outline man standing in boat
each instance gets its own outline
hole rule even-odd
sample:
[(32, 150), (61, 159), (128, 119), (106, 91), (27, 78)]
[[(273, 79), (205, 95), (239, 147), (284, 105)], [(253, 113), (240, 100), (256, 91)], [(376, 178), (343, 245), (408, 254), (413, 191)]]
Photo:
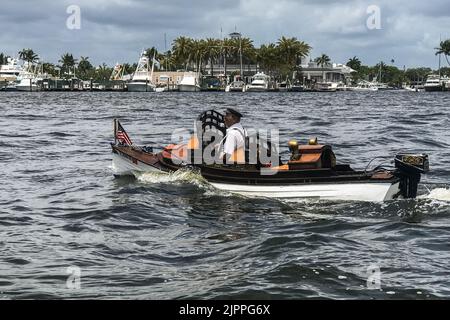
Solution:
[(231, 108), (227, 108), (225, 112), (224, 121), (226, 128), (227, 128), (225, 136), (219, 145), (223, 147), (220, 154), (220, 159), (227, 163), (245, 162), (245, 158), (244, 155), (246, 131), (240, 123), (240, 119), (242, 118), (242, 114), (236, 110)]

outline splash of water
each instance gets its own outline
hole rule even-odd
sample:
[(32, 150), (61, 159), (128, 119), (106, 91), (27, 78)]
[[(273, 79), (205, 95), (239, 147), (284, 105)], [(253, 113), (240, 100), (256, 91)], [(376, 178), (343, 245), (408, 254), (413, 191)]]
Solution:
[(191, 182), (197, 180), (202, 180), (201, 176), (193, 172), (188, 170), (183, 170), (181, 169), (174, 172), (167, 173), (165, 172), (139, 172), (133, 173), (139, 181), (147, 183), (162, 183), (183, 182)]
[(150, 172), (134, 172), (134, 176), (142, 183), (159, 184), (189, 184), (194, 185), (204, 190), (204, 196), (215, 196), (230, 197), (234, 196), (243, 197), (243, 196), (235, 194), (222, 190), (217, 189), (213, 186), (205, 179), (198, 173), (194, 171), (186, 169), (180, 169), (176, 171), (168, 173), (160, 171)]
[(157, 184), (162, 183), (187, 183), (192, 184), (203, 187), (209, 185), (205, 179), (201, 175), (190, 170), (185, 170), (181, 169), (174, 172), (167, 173), (163, 172), (135, 172), (134, 174), (138, 181), (145, 183)]
[(430, 191), (429, 194), (423, 195), (418, 198), (434, 199), (435, 200), (446, 201), (450, 202), (450, 189), (448, 188), (435, 188)]

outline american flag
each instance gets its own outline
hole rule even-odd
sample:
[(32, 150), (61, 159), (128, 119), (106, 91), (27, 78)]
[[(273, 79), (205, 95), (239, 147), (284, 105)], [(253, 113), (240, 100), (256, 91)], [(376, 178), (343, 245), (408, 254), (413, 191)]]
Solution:
[(128, 135), (118, 120), (117, 119), (117, 124), (116, 137), (119, 141), (120, 143), (128, 145), (132, 145), (132, 142)]

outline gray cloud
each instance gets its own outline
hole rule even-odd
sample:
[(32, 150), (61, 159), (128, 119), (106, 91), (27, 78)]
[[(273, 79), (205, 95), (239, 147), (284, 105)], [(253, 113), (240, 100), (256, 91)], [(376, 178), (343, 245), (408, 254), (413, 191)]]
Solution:
[[(211, 0), (185, 1), (179, 0), (163, 1), (125, 0), (65, 0), (61, 1), (45, 0), (2, 0), (0, 15), (0, 51), (13, 55), (23, 48), (30, 47), (39, 53), (43, 59), (56, 62), (64, 52), (71, 52), (77, 56), (89, 56), (96, 65), (102, 62), (110, 64), (120, 61), (134, 62), (138, 57), (140, 50), (145, 47), (155, 46), (161, 50), (165, 50), (164, 35), (167, 34), (167, 46), (170, 47), (172, 40), (180, 35), (195, 37), (219, 37), (233, 31), (235, 27), (246, 36), (252, 38), (256, 45), (276, 41), (281, 35), (294, 36), (313, 45), (312, 58), (326, 52), (335, 62), (343, 62), (355, 55), (368, 64), (395, 59), (397, 66), (438, 66), (433, 50), (438, 44), (440, 34), (443, 38), (450, 37), (450, 7), (445, 0), (437, 0), (432, 3), (415, 0), (399, 0), (394, 2), (387, 0), (368, 1), (360, 0), (341, 1), (333, 0), (308, 1), (280, 0), (237, 0), (223, 1)], [(81, 30), (70, 30), (65, 27), (67, 17), (66, 8), (73, 4), (81, 6)], [(369, 5), (378, 5), (381, 10), (382, 30), (368, 30), (366, 26), (368, 15), (366, 11)]]

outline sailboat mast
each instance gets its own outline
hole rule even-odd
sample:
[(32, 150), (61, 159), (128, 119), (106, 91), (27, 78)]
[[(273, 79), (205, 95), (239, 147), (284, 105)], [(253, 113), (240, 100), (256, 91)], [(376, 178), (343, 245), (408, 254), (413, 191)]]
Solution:
[(168, 59), (167, 44), (167, 40), (166, 33), (164, 33), (164, 37), (165, 49), (165, 54), (166, 56), (164, 60), (165, 60), (165, 65), (166, 63), (165, 69), (168, 70), (168, 61), (167, 57)]
[(439, 71), (438, 74), (439, 72), (439, 79), (441, 76), (441, 54), (439, 54), (439, 63), (438, 67)]
[[(439, 79), (441, 78), (441, 53), (439, 53), (439, 63), (438, 67)], [(440, 44), (442, 41), (441, 35), (440, 34)]]
[(153, 82), (153, 75), (154, 69), (155, 59), (156, 51), (155, 49), (152, 62), (152, 66), (150, 78), (150, 81)]
[(379, 83), (382, 83), (382, 61), (380, 62), (379, 71)]

